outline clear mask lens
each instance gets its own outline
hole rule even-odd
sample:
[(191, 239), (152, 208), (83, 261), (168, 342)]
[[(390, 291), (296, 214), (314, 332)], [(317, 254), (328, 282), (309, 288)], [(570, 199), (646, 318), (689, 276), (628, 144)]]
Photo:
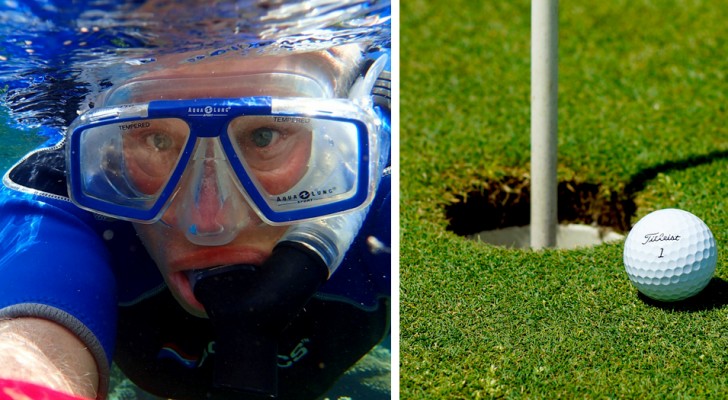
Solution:
[(304, 209), (312, 205), (321, 206), (352, 198), (356, 193), (359, 173), (362, 166), (360, 154), (361, 150), (358, 127), (352, 123), (320, 118), (261, 116), (243, 116), (235, 119), (228, 126), (228, 137), (238, 157), (239, 166), (250, 179), (266, 208), (278, 213)]
[(79, 164), (82, 179), (81, 184), (84, 195), (96, 200), (116, 204), (138, 210), (149, 210), (154, 206), (177, 166), (190, 137), (190, 128), (183, 120), (174, 118), (161, 118), (124, 122), (99, 126), (85, 130), (80, 137)]

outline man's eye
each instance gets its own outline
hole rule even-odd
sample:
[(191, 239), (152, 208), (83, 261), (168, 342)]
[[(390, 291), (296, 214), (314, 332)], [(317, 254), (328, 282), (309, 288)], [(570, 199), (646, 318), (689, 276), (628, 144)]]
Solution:
[(254, 130), (251, 134), (251, 140), (254, 145), (260, 148), (262, 148), (270, 145), (278, 134), (278, 132), (270, 128), (264, 127)]
[(167, 150), (171, 148), (173, 144), (172, 140), (169, 136), (164, 134), (156, 133), (157, 134), (152, 134), (147, 137), (147, 144), (159, 151)]

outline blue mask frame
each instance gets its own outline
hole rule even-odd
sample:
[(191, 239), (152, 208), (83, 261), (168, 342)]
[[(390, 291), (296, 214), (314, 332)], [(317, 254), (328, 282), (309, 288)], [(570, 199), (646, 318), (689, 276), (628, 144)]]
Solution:
[[(111, 217), (145, 223), (153, 223), (161, 218), (176, 192), (195, 148), (195, 144), (199, 138), (218, 138), (242, 189), (243, 195), (259, 216), (266, 222), (273, 225), (283, 225), (308, 220), (317, 219), (366, 207), (372, 200), (377, 183), (381, 151), (378, 136), (382, 123), (370, 107), (363, 108), (354, 101), (343, 99), (248, 97), (250, 98), (218, 99), (167, 100), (94, 109), (80, 116), (69, 128), (67, 134), (67, 163), (69, 193), (73, 202), (83, 209)], [(300, 207), (293, 206), (285, 209), (272, 205), (270, 195), (266, 198), (244, 167), (234, 147), (226, 133), (228, 124), (239, 116), (267, 116), (298, 117), (347, 123), (356, 128), (358, 155), (355, 187), (345, 198), (322, 202), (312, 201), (300, 202)], [(90, 194), (88, 189), (94, 177), (83, 172), (82, 156), (87, 149), (83, 148), (82, 141), (85, 132), (96, 127), (147, 120), (152, 118), (176, 118), (186, 122), (190, 130), (189, 137), (179, 159), (163, 189), (151, 199), (122, 201), (120, 193), (106, 197)], [(91, 168), (103, 172), (103, 164)], [(302, 190), (301, 197), (307, 196)]]

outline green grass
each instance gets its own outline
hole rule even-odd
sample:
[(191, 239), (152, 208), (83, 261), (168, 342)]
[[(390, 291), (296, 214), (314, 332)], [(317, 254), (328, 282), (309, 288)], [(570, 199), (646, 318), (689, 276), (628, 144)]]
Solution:
[(409, 0), (401, 2), (400, 277), (400, 398), (406, 399), (560, 398), (728, 398), (728, 263), (725, 258), (728, 235), (728, 99), (728, 3), (721, 1), (609, 1), (561, 2), (559, 57), (559, 178), (601, 184), (606, 191), (632, 190), (638, 209), (633, 221), (655, 209), (677, 207), (696, 213), (711, 227), (720, 248), (716, 277), (701, 295), (685, 303), (667, 306), (644, 300), (629, 283), (622, 262), (622, 242), (582, 250), (534, 252), (504, 249), (473, 243), (448, 231), (445, 208), (454, 197), (481, 189), (486, 181), (509, 175), (529, 175), (530, 1)]

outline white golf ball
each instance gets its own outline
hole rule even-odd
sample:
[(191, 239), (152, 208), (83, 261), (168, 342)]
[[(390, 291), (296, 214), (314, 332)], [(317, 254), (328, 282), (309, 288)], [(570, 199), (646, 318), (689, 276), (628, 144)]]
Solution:
[(676, 209), (663, 209), (652, 212), (641, 219), (631, 230), (626, 239), (624, 247), (624, 262), (628, 276), (632, 283), (641, 293), (655, 300), (667, 302), (683, 300), (695, 295), (705, 288), (711, 279), (716, 268), (717, 252), (715, 239), (707, 225), (700, 219), (687, 211)]

